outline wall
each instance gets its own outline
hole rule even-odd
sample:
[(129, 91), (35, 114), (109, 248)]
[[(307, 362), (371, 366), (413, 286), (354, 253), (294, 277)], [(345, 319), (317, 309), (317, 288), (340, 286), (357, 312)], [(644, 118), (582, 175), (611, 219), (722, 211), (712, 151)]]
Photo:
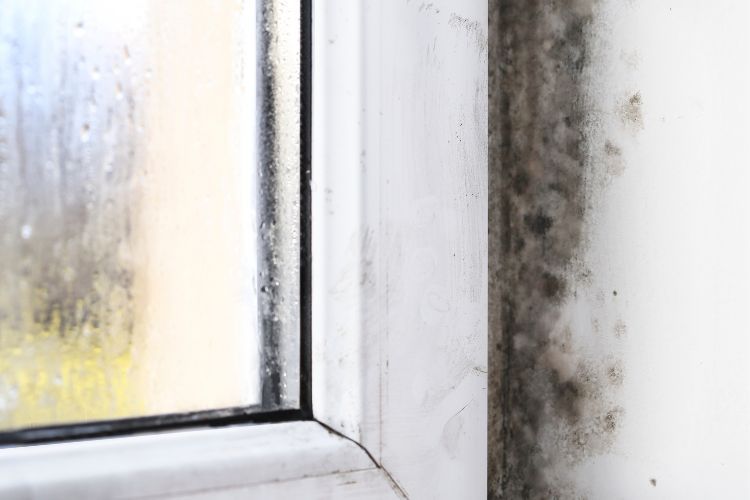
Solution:
[(747, 33), (750, 7), (742, 2), (571, 0), (506, 0), (490, 3), (490, 42), (490, 497), (508, 498), (744, 498), (750, 495), (750, 385), (747, 307), (750, 303), (748, 249), (748, 177), (750, 46)]

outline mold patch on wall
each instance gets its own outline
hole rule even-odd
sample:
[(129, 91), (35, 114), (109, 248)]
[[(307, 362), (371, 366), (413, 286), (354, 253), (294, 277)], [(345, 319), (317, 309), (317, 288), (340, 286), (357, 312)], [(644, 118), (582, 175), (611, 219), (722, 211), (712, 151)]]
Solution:
[[(593, 59), (597, 57), (596, 0), (545, 1), (541, 0), (506, 0), (491, 3), (490, 16), (490, 249), (489, 498), (579, 498), (568, 471), (583, 460), (607, 452), (613, 444), (626, 411), (618, 401), (618, 392), (627, 374), (615, 348), (605, 356), (587, 349), (587, 339), (609, 337), (608, 342), (623, 342), (627, 327), (621, 319), (613, 321), (599, 311), (617, 308), (617, 291), (602, 289), (587, 261), (587, 235), (594, 220), (592, 213), (603, 190), (627, 168), (621, 147), (615, 140), (602, 137), (596, 122), (599, 114), (588, 91)], [(636, 91), (625, 100), (618, 111), (627, 128), (636, 131), (643, 127), (642, 95)]]

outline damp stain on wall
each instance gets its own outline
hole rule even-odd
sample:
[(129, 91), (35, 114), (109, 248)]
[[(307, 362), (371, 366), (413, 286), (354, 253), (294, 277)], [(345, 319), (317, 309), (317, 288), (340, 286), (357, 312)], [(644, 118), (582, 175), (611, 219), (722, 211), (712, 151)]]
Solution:
[[(626, 165), (621, 145), (599, 132), (587, 87), (596, 45), (597, 0), (506, 0), (490, 4), (489, 75), (490, 128), (489, 303), (490, 347), (488, 457), (488, 498), (580, 498), (568, 471), (585, 460), (608, 451), (614, 443), (626, 410), (619, 402), (618, 392), (628, 374), (616, 352), (594, 356), (581, 347), (581, 337), (608, 335), (613, 342), (625, 342), (627, 327), (622, 318), (607, 324), (593, 311), (588, 321), (571, 321), (571, 310), (617, 309), (618, 291), (599, 289), (587, 260), (592, 207), (610, 183), (625, 171)], [(625, 128), (636, 132), (643, 128), (642, 95), (634, 91), (617, 110)]]

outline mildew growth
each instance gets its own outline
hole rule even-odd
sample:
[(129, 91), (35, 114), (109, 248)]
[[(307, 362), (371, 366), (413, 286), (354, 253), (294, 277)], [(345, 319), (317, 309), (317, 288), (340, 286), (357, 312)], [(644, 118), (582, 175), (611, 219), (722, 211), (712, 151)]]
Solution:
[[(596, 127), (586, 85), (592, 57), (592, 38), (598, 2), (591, 0), (511, 0), (492, 4), (490, 14), (490, 276), (489, 498), (579, 498), (569, 471), (584, 459), (607, 451), (614, 442), (626, 410), (617, 402), (617, 391), (627, 375), (618, 356), (592, 357), (579, 345), (581, 323), (570, 321), (570, 310), (581, 301), (590, 309), (601, 308), (617, 299), (617, 293), (594, 288), (594, 280), (586, 256), (591, 207), (611, 179), (625, 171), (623, 152), (616, 142), (592, 132)], [(625, 336), (625, 323), (606, 324), (592, 312), (587, 323), (588, 335), (600, 336), (613, 327), (616, 338)], [(640, 94), (633, 94), (624, 109), (629, 123), (634, 127), (642, 123)]]
[[(611, 140), (607, 139), (605, 142), (604, 147), (606, 171), (612, 176), (619, 176), (624, 172), (625, 166), (622, 149)], [(612, 294), (616, 296), (616, 292)]]
[(619, 109), (619, 115), (623, 123), (629, 126), (635, 131), (641, 130), (644, 127), (642, 110), (642, 98), (640, 92), (636, 92), (622, 102)]

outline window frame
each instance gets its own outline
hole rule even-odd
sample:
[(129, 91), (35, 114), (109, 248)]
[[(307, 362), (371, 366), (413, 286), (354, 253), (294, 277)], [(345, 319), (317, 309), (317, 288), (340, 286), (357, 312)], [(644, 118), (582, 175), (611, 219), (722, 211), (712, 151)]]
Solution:
[[(312, 0), (312, 152), (311, 199), (312, 275), (311, 324), (312, 420), (194, 429), (0, 449), (0, 495), (4, 498), (164, 498), (168, 497), (225, 498), (254, 495), (281, 499), (303, 491), (307, 497), (336, 498), (486, 498), (487, 278), (487, 3), (480, 0), (437, 0), (428, 7), (413, 2)], [(439, 189), (428, 197), (421, 189), (428, 180)], [(435, 170), (450, 177), (439, 182), (428, 179)], [(212, 427), (237, 423), (231, 418), (208, 423)], [(422, 101), (440, 96), (443, 102), (422, 106)], [(429, 164), (436, 154), (442, 159), (439, 168)], [(472, 121), (472, 127), (458, 128), (458, 120)], [(445, 142), (445, 130), (455, 133), (455, 140)], [(413, 126), (407, 130), (393, 130), (400, 124)], [(423, 78), (442, 73), (445, 78)]]

